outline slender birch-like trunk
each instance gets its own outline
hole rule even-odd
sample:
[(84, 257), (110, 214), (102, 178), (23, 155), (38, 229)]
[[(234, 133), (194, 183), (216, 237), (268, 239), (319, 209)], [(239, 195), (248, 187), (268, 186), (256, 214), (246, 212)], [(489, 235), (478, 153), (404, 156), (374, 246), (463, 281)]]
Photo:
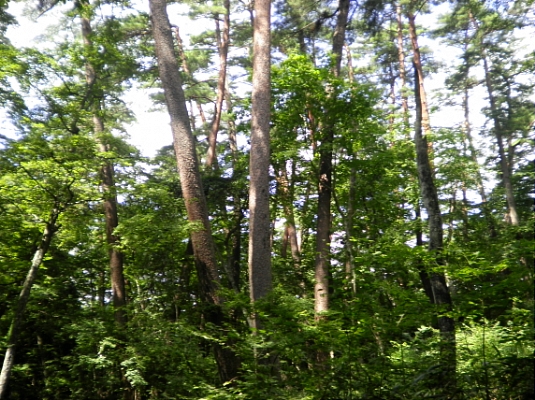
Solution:
[(10, 326), (7, 336), (7, 347), (0, 376), (0, 399), (6, 399), (9, 380), (14, 363), (15, 353), (25, 310), (28, 302), (33, 284), (37, 276), (39, 268), (48, 250), (53, 237), (57, 229), (56, 223), (60, 213), (60, 208), (56, 203), (51, 212), (38, 247), (31, 262), (30, 268), (23, 284), (16, 307), (13, 319)]
[[(494, 132), (498, 146), (498, 153), (500, 161), (500, 166), (502, 178), (502, 183), (505, 190), (508, 211), (506, 220), (510, 225), (519, 226), (519, 219), (516, 207), (516, 203), (512, 183), (512, 168), (511, 157), (508, 157), (505, 150), (504, 139), (505, 134), (504, 129), (499, 117), (500, 113), (496, 99), (495, 92), (492, 82), (489, 63), (487, 55), (481, 39), (478, 45), (479, 51), (482, 58), (485, 77), (485, 83), (488, 95), (494, 128)], [(479, 24), (471, 12), (469, 16), (477, 32), (480, 29)]]

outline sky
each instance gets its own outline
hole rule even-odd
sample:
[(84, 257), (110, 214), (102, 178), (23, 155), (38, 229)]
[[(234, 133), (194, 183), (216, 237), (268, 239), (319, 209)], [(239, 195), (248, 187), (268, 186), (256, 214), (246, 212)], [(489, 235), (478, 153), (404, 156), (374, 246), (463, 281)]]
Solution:
[[(149, 96), (155, 90), (134, 88), (124, 95), (123, 99), (135, 114), (137, 121), (126, 127), (129, 137), (129, 142), (141, 150), (142, 154), (147, 157), (154, 156), (157, 150), (172, 143), (172, 138), (168, 115), (160, 106), (160, 111), (155, 111)], [(17, 17), (19, 25), (8, 28), (7, 35), (15, 46), (19, 47), (40, 46), (45, 46), (46, 42), (41, 35), (45, 33), (47, 27), (56, 23), (63, 15), (61, 8), (54, 9), (35, 20), (23, 16), (24, 4), (12, 1), (8, 11)], [(185, 15), (187, 6), (175, 4), (169, 6), (168, 11), (172, 23), (180, 27), (181, 33), (185, 46), (189, 45), (189, 36), (198, 34), (207, 28), (211, 28), (211, 21), (203, 20), (192, 21)], [(450, 127), (461, 123), (463, 116), (460, 106), (443, 107), (432, 115), (431, 122), (434, 127)], [(440, 46), (437, 42), (421, 36), (420, 41), (434, 50), (434, 59), (450, 65), (458, 55), (455, 50)], [(431, 76), (426, 81), (426, 89), (431, 99), (431, 105), (441, 105), (434, 95), (436, 90), (442, 89), (446, 74), (442, 72)], [(471, 109), (475, 111), (479, 110), (487, 103), (484, 88), (480, 86), (471, 93)], [(422, 16), (418, 22), (430, 27), (434, 25), (438, 15), (446, 11), (447, 4), (442, 4), (432, 16)], [(476, 129), (484, 124), (485, 118), (481, 113), (473, 112), (471, 117), (473, 125)], [(9, 132), (10, 126), (0, 117), (0, 128), (4, 132)], [(140, 1), (137, 8), (148, 13), (148, 2)]]

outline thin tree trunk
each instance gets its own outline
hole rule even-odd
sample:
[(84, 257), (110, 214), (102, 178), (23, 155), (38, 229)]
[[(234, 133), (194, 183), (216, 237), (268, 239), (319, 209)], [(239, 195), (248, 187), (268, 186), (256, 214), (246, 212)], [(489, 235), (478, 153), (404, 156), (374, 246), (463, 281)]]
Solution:
[[(321, 318), (321, 314), (329, 310), (329, 280), (331, 221), (332, 217), (331, 213), (332, 185), (333, 152), (334, 132), (333, 127), (324, 127), (321, 143), (318, 147), (319, 155), (318, 203), (316, 241), (315, 276), (314, 296), (315, 302), (315, 313), (317, 318)], [(339, 0), (337, 22), (333, 36), (332, 53), (334, 57), (333, 75), (340, 76), (342, 52), (345, 40), (345, 33), (349, 11), (349, 0)]]
[[(494, 125), (494, 131), (498, 146), (498, 151), (502, 176), (502, 183), (505, 190), (508, 209), (508, 215), (507, 222), (514, 226), (519, 226), (519, 221), (511, 178), (512, 172), (512, 167), (510, 161), (510, 157), (507, 157), (504, 145), (504, 137), (505, 133), (503, 127), (499, 118), (500, 112), (497, 105), (491, 78), (490, 69), (487, 56), (481, 38), (479, 45), (480, 52), (483, 62), (485, 77), (485, 82), (488, 94), (492, 117)], [(480, 28), (478, 23), (471, 12), (469, 16), (476, 30), (478, 32)]]
[(353, 222), (355, 213), (356, 191), (356, 186), (357, 174), (355, 168), (351, 168), (350, 173), (350, 180), (348, 202), (348, 210), (345, 223), (346, 231), (346, 241), (345, 245), (348, 259), (347, 259), (345, 268), (346, 270), (346, 278), (350, 284), (352, 294), (356, 296), (356, 285), (355, 264), (353, 250), (353, 246), (351, 240), (353, 237)]
[[(270, 76), (271, 60), (270, 55), (271, 45), (270, 16), (271, 0), (256, 0), (254, 6), (255, 15), (254, 19), (253, 44), (253, 77), (251, 135), (250, 172), (249, 206), (250, 212), (249, 235), (249, 277), (251, 301), (254, 302), (266, 296), (272, 289), (271, 262), (269, 191), (270, 141)], [(252, 323), (254, 330), (259, 328), (258, 318), (254, 316)]]
[(333, 198), (339, 214), (342, 218), (345, 232), (344, 245), (346, 256), (345, 268), (346, 276), (346, 281), (350, 284), (346, 288), (351, 290), (352, 295), (356, 295), (356, 282), (354, 270), (354, 257), (351, 243), (351, 239), (353, 236), (353, 220), (355, 212), (355, 208), (354, 206), (356, 199), (356, 171), (353, 167), (350, 171), (349, 188), (349, 192), (347, 204), (347, 215), (343, 210), (337, 197), (335, 192), (333, 192)]
[(15, 353), (20, 331), (20, 327), (23, 320), (23, 316), (28, 302), (32, 286), (37, 276), (38, 270), (47, 252), (53, 237), (57, 229), (56, 222), (60, 212), (59, 206), (56, 204), (52, 210), (43, 233), (41, 241), (35, 253), (18, 299), (13, 319), (10, 326), (7, 336), (7, 347), (0, 376), (0, 399), (5, 399), (7, 395), (8, 382), (14, 363)]
[(352, 57), (351, 50), (347, 42), (344, 42), (344, 46), (346, 51), (347, 59), (348, 75), (348, 79), (351, 84), (354, 82), (354, 70), (352, 61)]
[(216, 154), (217, 136), (220, 125), (223, 104), (225, 96), (225, 87), (227, 68), (227, 62), (229, 43), (230, 19), (230, 0), (224, 0), (223, 3), (225, 9), (225, 13), (223, 16), (223, 30), (220, 29), (219, 14), (215, 15), (216, 31), (216, 37), (217, 41), (220, 65), (217, 88), (217, 96), (213, 121), (212, 121), (210, 133), (208, 138), (209, 146), (207, 154), (206, 165), (209, 168), (213, 167), (217, 169), (217, 159)]
[[(117, 198), (114, 176), (114, 168), (111, 162), (105, 161), (102, 166), (100, 171), (101, 183), (104, 198), (103, 203), (105, 221), (106, 239), (110, 261), (110, 274), (112, 289), (112, 299), (115, 312), (115, 318), (118, 324), (122, 326), (126, 325), (126, 316), (124, 308), (126, 304), (126, 294), (123, 270), (123, 254), (118, 250), (119, 238), (113, 233), (118, 225)], [(103, 120), (99, 113), (101, 112), (100, 101), (96, 95), (97, 87), (97, 73), (91, 61), (86, 61), (86, 82), (90, 93), (90, 97), (94, 136), (99, 146), (99, 150), (104, 153), (110, 150), (109, 146), (105, 141), (103, 137), (105, 129)], [(91, 37), (92, 30), (89, 18), (82, 14), (81, 17), (81, 28), (84, 45), (87, 49), (91, 49), (93, 45)]]
[(397, 42), (399, 65), (399, 71), (401, 83), (401, 95), (403, 118), (404, 123), (406, 128), (408, 127), (409, 121), (409, 116), (408, 97), (406, 89), (406, 76), (405, 57), (403, 41), (403, 28), (401, 8), (401, 4), (397, 2), (396, 7), (397, 29)]
[[(482, 210), (489, 227), (491, 237), (496, 237), (496, 229), (493, 217), (487, 201), (487, 198), (483, 182), (483, 178), (480, 171), (477, 156), (477, 152), (474, 145), (469, 116), (469, 88), (465, 85), (462, 102), (464, 114), (463, 131), (465, 138), (463, 142), (463, 146), (466, 154), (466, 146), (470, 152), (470, 157), (472, 161), (477, 167), (475, 176), (477, 188), (481, 198)], [(466, 187), (463, 186), (463, 202), (466, 210), (467, 202), (465, 199), (466, 195)], [(466, 225), (463, 230), (467, 235), (468, 223), (468, 218), (465, 212)], [(468, 78), (468, 69), (467, 67), (466, 78)]]
[[(420, 88), (424, 86), (420, 81), (420, 77), (415, 64), (415, 98), (416, 108), (415, 131), (415, 142), (418, 174), (422, 199), (428, 215), (429, 237), (428, 251), (434, 256), (438, 266), (445, 265), (442, 254), (443, 246), (443, 236), (442, 219), (437, 192), (435, 187), (431, 164), (429, 158), (429, 150), (426, 136), (422, 135), (422, 105), (420, 95)], [(450, 395), (454, 392), (456, 385), (456, 359), (455, 326), (453, 318), (446, 314), (452, 310), (452, 302), (449, 289), (447, 285), (445, 276), (443, 272), (430, 271), (429, 276), (429, 281), (432, 291), (432, 301), (437, 308), (438, 327), (441, 335), (441, 366), (443, 370), (442, 381), (433, 383), (439, 386)], [(417, 58), (416, 51), (413, 58)]]
[(454, 224), (455, 220), (454, 216), (456, 209), (456, 195), (457, 189), (453, 188), (452, 192), (451, 197), (449, 200), (449, 211), (448, 232), (446, 242), (448, 244), (450, 244), (452, 239), (453, 239), (454, 228)]
[(345, 42), (345, 38), (346, 28), (348, 21), (350, 2), (350, 0), (339, 0), (337, 22), (334, 32), (332, 42), (332, 53), (335, 57), (335, 61), (333, 71), (336, 77), (340, 75), (342, 57), (343, 53), (343, 49)]
[[(175, 34), (177, 45), (178, 56), (181, 62), (182, 68), (184, 72), (189, 79), (193, 79), (193, 75), (190, 70), (187, 61), (186, 57), (184, 52), (182, 39), (181, 39), (179, 27), (175, 26), (170, 27)], [(197, 107), (202, 124), (205, 125), (207, 122), (202, 106), (198, 101), (194, 101)], [(192, 114), (189, 119), (192, 121), (191, 126), (194, 130), (195, 128), (194, 122), (195, 118)], [(191, 106), (192, 112), (193, 115), (193, 110)]]
[(98, 270), (98, 294), (99, 304), (101, 307), (105, 307), (106, 301), (106, 274), (104, 270), (100, 270), (99, 272)]
[(493, 92), (493, 88), (490, 76), (490, 71), (487, 58), (483, 54), (483, 59), (485, 76), (485, 80), (489, 97), (494, 124), (494, 130), (498, 146), (498, 152), (500, 159), (500, 164), (502, 176), (502, 183), (504, 187), (506, 195), (506, 199), (508, 207), (508, 215), (507, 222), (514, 226), (519, 226), (519, 221), (518, 214), (516, 208), (516, 203), (511, 179), (512, 171), (511, 165), (505, 151), (504, 140), (504, 133), (502, 125), (499, 119), (499, 111), (497, 106), (495, 97)]
[[(291, 190), (287, 173), (287, 164), (283, 163), (282, 167), (280, 168), (276, 177), (284, 213), (285, 220), (285, 240), (290, 246), (290, 252), (295, 272), (297, 274), (302, 295), (304, 294), (305, 288), (303, 274), (301, 268), (301, 257), (296, 227), (294, 210), (292, 205), (293, 199), (293, 195)], [(285, 253), (282, 257), (286, 257)], [(292, 166), (292, 172), (294, 169)]]
[(390, 89), (390, 93), (389, 93), (391, 101), (392, 107), (389, 118), (389, 129), (391, 133), (394, 129), (395, 117), (396, 96), (395, 85), (396, 81), (396, 77), (394, 73), (393, 65), (392, 61), (390, 64), (389, 62), (389, 73)]
[[(352, 244), (351, 243), (351, 239), (353, 236), (353, 220), (355, 212), (355, 208), (354, 206), (356, 199), (356, 170), (353, 166), (350, 171), (350, 181), (348, 201), (348, 210), (345, 223), (346, 233), (346, 241), (345, 245), (347, 257), (348, 257), (345, 264), (346, 280), (350, 283), (351, 293), (356, 296), (356, 285), (355, 264)], [(349, 46), (345, 43), (348, 61), (348, 72), (350, 85), (354, 83), (354, 72), (352, 62), (352, 55)]]
[[(191, 226), (191, 237), (199, 282), (201, 297), (206, 306), (205, 315), (207, 321), (220, 328), (223, 323), (222, 300), (218, 292), (220, 286), (219, 273), (216, 258), (215, 249), (208, 217), (207, 207), (201, 180), (194, 138), (191, 131), (176, 55), (174, 51), (171, 29), (166, 8), (167, 2), (163, 0), (150, 0), (151, 22), (160, 77), (164, 91), (167, 107), (171, 120), (171, 125), (182, 190), (189, 222)], [(218, 343), (214, 345), (215, 356), (218, 367), (220, 377), (223, 382), (228, 382), (237, 376), (239, 362), (233, 351)]]
[[(233, 212), (234, 226), (231, 239), (231, 245), (230, 256), (228, 262), (229, 275), (231, 280), (231, 285), (237, 293), (240, 291), (241, 284), (240, 280), (241, 264), (241, 249), (242, 245), (241, 226), (243, 216), (241, 199), (239, 187), (235, 187), (232, 194), (233, 198)], [(232, 160), (233, 179), (240, 179), (241, 171), (238, 171), (238, 158), (237, 131), (235, 123), (233, 119), (229, 119), (228, 124), (229, 145), (231, 150)], [(226, 79), (225, 86), (225, 99), (227, 111), (231, 114), (233, 109), (228, 82)]]
[(468, 211), (468, 205), (467, 190), (465, 182), (463, 180), (461, 189), (462, 191), (462, 213), (463, 226), (462, 228), (463, 238), (464, 242), (469, 240), (468, 231), (469, 226)]
[[(469, 150), (470, 150), (470, 158), (476, 165), (480, 165), (477, 159), (477, 152), (474, 145), (473, 141), (473, 137), (471, 131), (471, 126), (469, 117), (470, 113), (469, 108), (469, 93), (468, 88), (465, 88), (463, 96), (463, 107), (464, 115), (463, 128), (463, 132), (466, 138)], [(481, 198), (483, 204), (487, 204), (487, 199), (481, 173), (478, 167), (476, 174), (476, 182), (477, 188)]]
[(286, 230), (288, 235), (291, 253), (291, 255), (297, 272), (300, 268), (300, 258), (295, 219), (292, 203), (292, 195), (290, 191), (290, 187), (287, 172), (287, 164), (284, 163), (276, 177), (279, 191), (282, 201), (284, 216), (286, 220)]

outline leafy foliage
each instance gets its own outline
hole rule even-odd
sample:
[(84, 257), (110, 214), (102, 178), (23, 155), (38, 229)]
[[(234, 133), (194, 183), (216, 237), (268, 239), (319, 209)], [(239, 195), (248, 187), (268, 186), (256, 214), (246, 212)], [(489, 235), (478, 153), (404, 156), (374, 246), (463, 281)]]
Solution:
[[(148, 16), (125, 3), (79, 4), (68, 16), (64, 31), (75, 31), (79, 13), (93, 17), (92, 46), (86, 47), (79, 36), (63, 36), (46, 51), (14, 48), (0, 33), (0, 103), (17, 136), (0, 136), (0, 345), (3, 354), (22, 283), (53, 206), (62, 208), (57, 230), (33, 287), (23, 323), (8, 393), (10, 399), (422, 399), (527, 399), (533, 397), (533, 293), (532, 158), (529, 137), (533, 129), (533, 61), (519, 56), (512, 40), (520, 26), (526, 28), (525, 1), (514, 2), (505, 15), (501, 3), (455, 1), (433, 36), (463, 53), (449, 71), (425, 58), (427, 74), (436, 69), (448, 74), (440, 105), (460, 104), (480, 88), (485, 53), (499, 116), (487, 104), (482, 111), (488, 120), (501, 122), (521, 224), (512, 226), (506, 223), (507, 204), (495, 148), (496, 130), (487, 125), (469, 131), (470, 122), (433, 129), (432, 154), (445, 231), (444, 266), (424, 249), (428, 233), (420, 209), (414, 147), (400, 105), (400, 71), (395, 4), (387, 2), (352, 3), (347, 38), (350, 61), (339, 77), (333, 76), (328, 48), (337, 11), (336, 3), (295, 0), (274, 3), (271, 140), (271, 194), (273, 293), (251, 307), (245, 261), (248, 242), (248, 161), (251, 101), (240, 83), (250, 75), (250, 5), (232, 1), (231, 49), (228, 92), (218, 142), (219, 170), (205, 171), (202, 177), (218, 261), (223, 314), (220, 326), (207, 322), (214, 310), (202, 302), (182, 189), (172, 147), (163, 147), (154, 158), (143, 158), (122, 137), (133, 117), (120, 96), (133, 85), (158, 88)], [(186, 96), (202, 162), (207, 128), (200, 116), (210, 119), (215, 96), (216, 34), (212, 28), (187, 41), (180, 55)], [(327, 129), (333, 129), (333, 184), (330, 283), (331, 308), (322, 320), (315, 318), (313, 298), (319, 146), (325, 141)], [(423, 270), (446, 274), (454, 305), (449, 315), (456, 320), (457, 390), (446, 397), (440, 390), (441, 336), (437, 329), (437, 310), (424, 291)], [(100, 176), (103, 163), (114, 163), (119, 221), (115, 233), (124, 262), (128, 323), (123, 327), (115, 323)], [(222, 383), (212, 349), (218, 346), (231, 351), (241, 360), (238, 377)], [(223, 10), (219, 0), (188, 5), (191, 18), (212, 23)], [(97, 112), (107, 128), (97, 137), (92, 133), (95, 97), (102, 106)], [(88, 60), (97, 71), (98, 81), (91, 89), (84, 78)], [(252, 333), (248, 322), (254, 311), (261, 322), (261, 330)], [(2, 4), (0, 21), (11, 21)], [(406, 33), (402, 25), (402, 52), (406, 51)], [(400, 3), (404, 12), (416, 2)]]

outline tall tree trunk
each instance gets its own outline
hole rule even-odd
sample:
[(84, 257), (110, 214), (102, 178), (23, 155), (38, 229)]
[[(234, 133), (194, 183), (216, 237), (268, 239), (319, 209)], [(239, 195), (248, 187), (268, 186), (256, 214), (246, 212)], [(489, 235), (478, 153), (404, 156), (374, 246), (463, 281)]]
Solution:
[[(421, 121), (424, 136), (430, 137), (432, 133), (430, 123), (430, 118), (427, 97), (424, 85), (424, 81), (423, 68), (421, 60), (421, 55), (418, 42), (418, 39), (415, 21), (415, 16), (412, 10), (408, 12), (409, 28), (409, 34), (412, 46), (414, 56), (413, 61), (415, 68), (415, 72), (418, 76), (419, 83), (419, 94), (421, 99), (419, 107), (420, 107), (422, 116)], [(431, 140), (427, 144), (429, 148), (428, 158), (430, 159), (431, 170), (434, 176), (433, 155), (433, 145)]]
[[(496, 138), (498, 146), (498, 153), (500, 160), (500, 165), (502, 177), (502, 183), (505, 190), (508, 211), (506, 221), (513, 226), (519, 226), (519, 221), (511, 178), (512, 172), (512, 167), (510, 161), (510, 157), (508, 157), (505, 150), (504, 141), (505, 132), (502, 124), (500, 120), (500, 113), (494, 92), (489, 64), (482, 38), (478, 44), (477, 44), (483, 61), (486, 89), (487, 89)], [(480, 29), (479, 24), (471, 12), (469, 16), (477, 32)]]
[[(428, 215), (429, 237), (428, 251), (434, 255), (437, 266), (443, 266), (444, 262), (442, 254), (443, 246), (443, 234), (442, 219), (437, 192), (435, 187), (431, 164), (429, 158), (427, 137), (422, 134), (422, 104), (420, 94), (420, 88), (424, 86), (420, 80), (415, 61), (415, 98), (416, 108), (415, 131), (415, 142), (418, 174), (422, 199)], [(453, 318), (446, 314), (452, 310), (452, 302), (449, 289), (443, 272), (432, 271), (428, 273), (426, 271), (422, 276), (428, 275), (432, 293), (432, 302), (437, 308), (437, 314), (438, 325), (441, 336), (441, 366), (443, 373), (441, 382), (432, 382), (441, 387), (445, 394), (451, 395), (455, 389), (456, 383), (456, 359), (455, 326)], [(423, 281), (424, 287), (428, 282)], [(413, 57), (417, 58), (416, 51)]]
[[(315, 312), (317, 317), (321, 319), (321, 314), (329, 310), (329, 279), (331, 222), (332, 175), (334, 131), (333, 127), (324, 127), (321, 143), (318, 147), (319, 155), (318, 203), (316, 241), (315, 276), (314, 298), (315, 302)], [(334, 58), (333, 75), (340, 76), (342, 54), (345, 38), (345, 33), (349, 11), (350, 0), (339, 0), (337, 23), (333, 34), (332, 51)]]
[[(469, 89), (465, 83), (462, 101), (462, 105), (464, 114), (463, 131), (465, 138), (463, 142), (463, 146), (466, 154), (466, 148), (468, 148), (472, 162), (477, 166), (476, 173), (476, 185), (481, 198), (482, 210), (489, 227), (491, 237), (496, 237), (496, 229), (492, 213), (489, 207), (481, 173), (479, 167), (479, 163), (477, 157), (477, 152), (475, 148), (473, 138), (469, 116), (470, 115), (469, 104)], [(469, 69), (467, 66), (465, 80), (468, 80)], [(466, 188), (463, 187), (463, 200), (466, 195)], [(463, 229), (467, 229), (466, 225)], [(468, 49), (465, 46), (465, 51)]]
[[(114, 232), (118, 225), (117, 198), (114, 176), (114, 168), (111, 162), (105, 161), (102, 166), (100, 171), (101, 185), (104, 197), (103, 204), (105, 221), (106, 239), (110, 261), (110, 274), (112, 290), (112, 299), (115, 312), (115, 318), (118, 324), (122, 326), (126, 325), (126, 314), (124, 308), (126, 304), (126, 294), (123, 270), (123, 254), (118, 250), (119, 238)], [(93, 122), (93, 130), (95, 138), (99, 145), (99, 150), (103, 152), (111, 151), (104, 138), (105, 132), (104, 124), (101, 114), (101, 110), (100, 101), (96, 95), (98, 91), (97, 84), (97, 73), (89, 58), (86, 64), (86, 81), (89, 93), (90, 110), (93, 114), (92, 118)], [(88, 49), (93, 49), (92, 37), (92, 30), (90, 20), (85, 13), (88, 11), (81, 10), (81, 27), (84, 46)]]
[[(465, 87), (463, 95), (462, 103), (464, 115), (463, 128), (463, 132), (466, 139), (465, 143), (470, 151), (470, 158), (476, 165), (480, 165), (477, 159), (477, 152), (474, 145), (469, 116), (470, 115), (469, 104), (469, 90)], [(485, 204), (487, 203), (487, 197), (486, 195), (482, 177), (480, 170), (477, 167), (476, 174), (476, 182), (477, 188), (481, 198), (482, 203)]]
[[(168, 111), (170, 116), (176, 157), (180, 176), (181, 186), (189, 222), (191, 226), (191, 237), (202, 299), (206, 306), (206, 320), (219, 327), (223, 324), (222, 300), (218, 293), (220, 282), (214, 244), (209, 223), (206, 202), (201, 180), (194, 138), (191, 131), (177, 60), (174, 50), (171, 29), (166, 8), (166, 0), (150, 0), (151, 22), (160, 77), (164, 91)], [(228, 348), (218, 343), (214, 345), (215, 356), (221, 380), (225, 383), (236, 377), (239, 365), (238, 357)]]
[(350, 0), (339, 0), (337, 22), (333, 35), (332, 48), (332, 53), (335, 58), (334, 61), (333, 73), (337, 76), (341, 75), (340, 74), (342, 57), (343, 53), (343, 49), (345, 42), (345, 38), (346, 28), (348, 21), (350, 2)]
[(59, 206), (55, 204), (52, 210), (43, 233), (41, 241), (33, 257), (30, 268), (23, 284), (16, 307), (13, 319), (10, 326), (7, 337), (7, 347), (0, 376), (0, 399), (5, 399), (7, 395), (8, 382), (13, 367), (16, 348), (20, 331), (20, 327), (23, 320), (23, 316), (28, 302), (32, 286), (37, 276), (38, 270), (47, 252), (53, 237), (57, 229), (56, 222), (60, 212)]
[[(248, 261), (251, 302), (255, 302), (268, 294), (272, 287), (271, 264), (269, 191), (270, 143), (270, 109), (271, 105), (270, 76), (271, 60), (270, 55), (271, 45), (270, 16), (271, 0), (256, 0), (254, 4), (255, 15), (253, 29), (253, 75), (251, 135), (250, 172), (249, 206), (250, 212), (249, 235), (249, 256)], [(253, 328), (258, 328), (260, 324), (256, 316), (253, 320)]]
[(221, 32), (219, 18), (219, 14), (215, 15), (216, 31), (216, 36), (220, 65), (217, 87), (217, 97), (215, 107), (215, 111), (211, 126), (210, 132), (208, 140), (209, 146), (207, 154), (206, 165), (209, 168), (213, 167), (217, 168), (216, 148), (217, 142), (217, 135), (220, 125), (223, 104), (225, 96), (226, 87), (225, 87), (227, 68), (227, 62), (229, 43), (230, 19), (230, 0), (224, 0), (223, 5), (225, 9), (225, 13), (223, 15), (223, 28)]
[[(353, 236), (353, 220), (355, 212), (356, 190), (356, 182), (357, 174), (356, 170), (353, 166), (350, 171), (350, 181), (346, 220), (345, 225), (346, 231), (345, 246), (347, 257), (345, 265), (346, 279), (350, 284), (351, 292), (353, 296), (356, 295), (355, 259), (351, 239)], [(354, 71), (352, 63), (352, 57), (350, 49), (347, 43), (345, 43), (348, 61), (348, 79), (350, 84), (354, 84)]]

